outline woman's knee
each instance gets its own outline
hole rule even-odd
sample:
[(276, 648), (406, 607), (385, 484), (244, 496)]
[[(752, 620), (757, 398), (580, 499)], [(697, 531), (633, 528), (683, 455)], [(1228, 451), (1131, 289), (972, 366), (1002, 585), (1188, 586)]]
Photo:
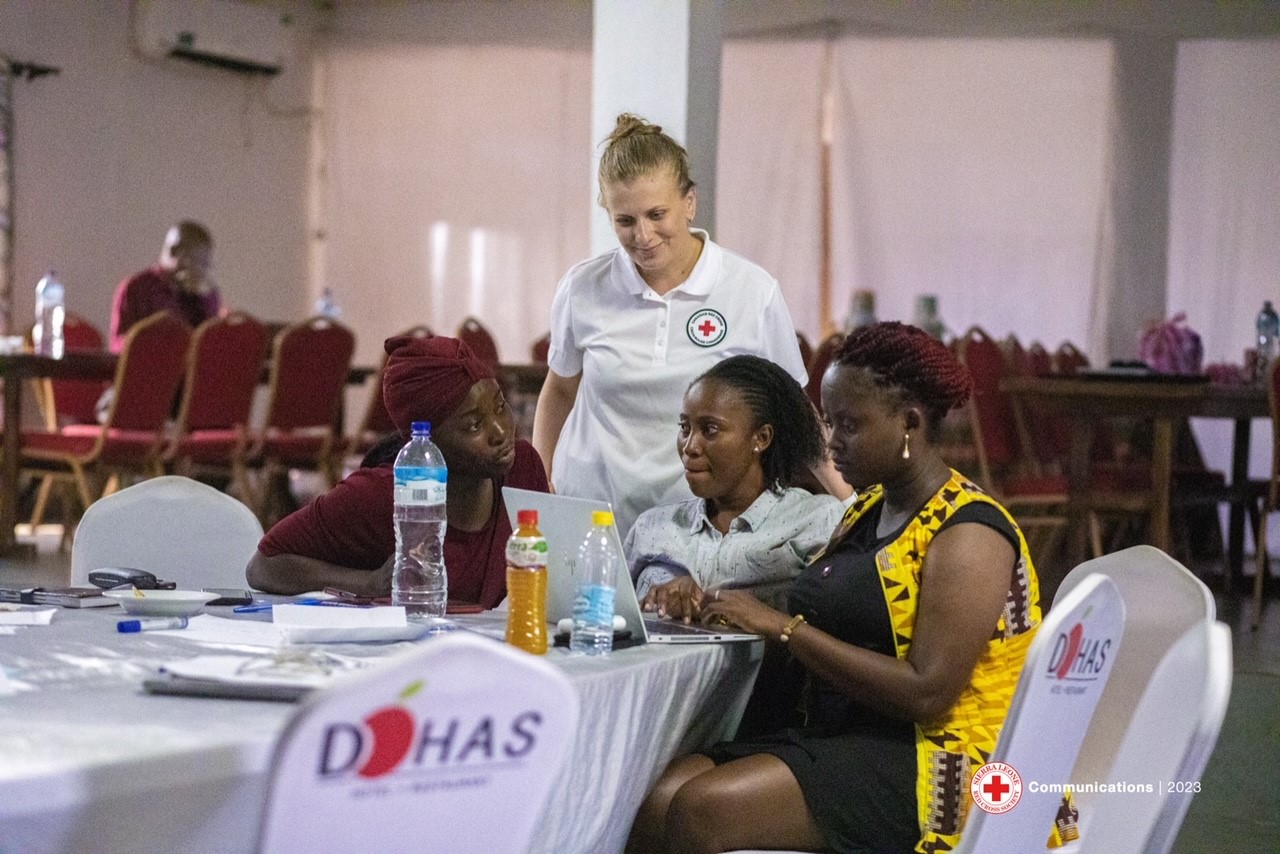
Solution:
[(735, 814), (735, 806), (731, 791), (720, 785), (710, 784), (699, 778), (694, 778), (681, 786), (672, 796), (667, 811), (665, 825), (669, 851), (691, 854), (722, 851), (722, 823), (728, 820)]

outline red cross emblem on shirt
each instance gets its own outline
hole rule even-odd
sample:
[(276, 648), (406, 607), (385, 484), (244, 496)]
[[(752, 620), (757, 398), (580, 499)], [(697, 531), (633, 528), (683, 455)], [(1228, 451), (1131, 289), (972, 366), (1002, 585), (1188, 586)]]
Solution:
[(993, 803), (999, 803), (1006, 794), (1010, 792), (1012, 787), (1004, 781), (1003, 777), (998, 773), (992, 775), (987, 783), (982, 787), (984, 792), (988, 795)]
[(687, 325), (688, 336), (692, 343), (701, 347), (711, 347), (722, 342), (727, 332), (727, 324), (723, 315), (715, 309), (700, 309), (691, 316)]

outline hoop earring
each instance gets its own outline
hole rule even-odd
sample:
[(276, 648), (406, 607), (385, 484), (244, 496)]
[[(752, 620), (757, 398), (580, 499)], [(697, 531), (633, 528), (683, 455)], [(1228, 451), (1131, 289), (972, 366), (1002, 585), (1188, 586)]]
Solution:
[(909, 447), (910, 435), (909, 433), (904, 433), (904, 446), (902, 452), (902, 459), (906, 460), (910, 459), (910, 451)]

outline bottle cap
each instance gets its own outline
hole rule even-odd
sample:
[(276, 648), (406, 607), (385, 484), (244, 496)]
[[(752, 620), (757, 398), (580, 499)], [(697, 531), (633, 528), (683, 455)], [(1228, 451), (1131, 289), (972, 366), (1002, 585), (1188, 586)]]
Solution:
[(538, 522), (538, 511), (530, 509), (523, 509), (518, 511), (517, 516), (517, 521), (519, 525), (523, 526), (527, 525), (532, 526), (536, 526)]
[(415, 435), (420, 434), (430, 434), (431, 430), (431, 422), (427, 421), (415, 421), (411, 423), (411, 433)]
[(598, 526), (611, 526), (614, 522), (614, 514), (610, 511), (593, 511), (592, 518), (593, 525)]

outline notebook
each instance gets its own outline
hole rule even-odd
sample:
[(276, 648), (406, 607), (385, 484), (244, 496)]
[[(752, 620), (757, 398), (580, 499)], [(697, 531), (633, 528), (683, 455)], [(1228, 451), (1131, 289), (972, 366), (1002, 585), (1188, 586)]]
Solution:
[[(537, 510), (539, 518), (539, 528), (548, 541), (547, 618), (552, 623), (571, 616), (577, 587), (572, 570), (577, 550), (591, 528), (593, 511), (613, 511), (606, 501), (575, 498), (503, 486), (503, 496), (513, 530), (517, 527), (516, 514), (521, 509)], [(700, 643), (760, 640), (759, 635), (729, 630), (720, 630), (643, 616), (628, 568), (624, 565), (619, 566), (615, 583), (615, 613), (623, 617), (635, 637), (649, 643)], [(610, 531), (621, 554), (623, 544), (614, 525)]]

